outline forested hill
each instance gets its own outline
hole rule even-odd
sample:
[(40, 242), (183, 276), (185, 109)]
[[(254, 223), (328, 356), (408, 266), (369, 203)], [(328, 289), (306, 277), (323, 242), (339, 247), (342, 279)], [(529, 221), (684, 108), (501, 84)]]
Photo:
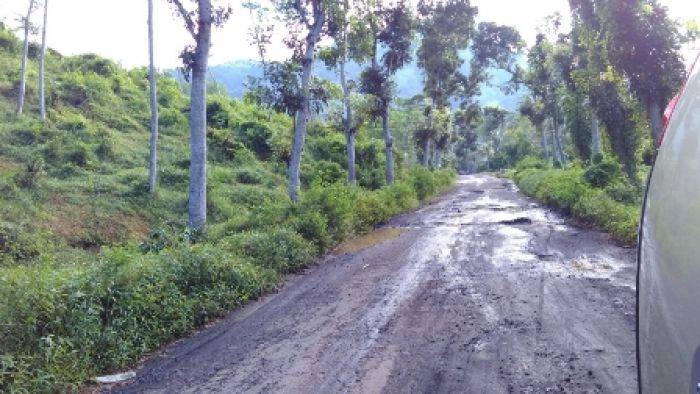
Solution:
[[(157, 75), (160, 136), (158, 140), (158, 192), (150, 197), (148, 186), (149, 131), (148, 73), (145, 68), (126, 70), (110, 60), (94, 55), (64, 56), (50, 49), (46, 55), (47, 119), (42, 122), (38, 110), (39, 50), (36, 44), (29, 45), (24, 113), (16, 113), (23, 43), (0, 23), (0, 191), (0, 365), (0, 392), (78, 392), (79, 385), (98, 374), (128, 367), (143, 355), (277, 286), (283, 273), (300, 270), (326, 251), (351, 235), (369, 231), (373, 226), (436, 195), (454, 181), (454, 172), (411, 168), (397, 159), (395, 184), (385, 186), (383, 142), (370, 123), (357, 134), (357, 187), (346, 186), (345, 136), (332, 119), (310, 121), (302, 167), (300, 202), (292, 203), (287, 195), (285, 177), (290, 155), (293, 128), (290, 116), (212, 92), (207, 98), (207, 228), (205, 232), (186, 230), (190, 157), (188, 141), (190, 101), (181, 84), (168, 75)], [(397, 158), (409, 155), (397, 144)]]
[[(238, 60), (210, 67), (209, 71), (212, 78), (225, 86), (232, 98), (241, 98), (245, 90), (245, 84), (249, 76), (262, 77), (262, 68), (260, 62), (252, 60)], [(510, 111), (516, 111), (524, 94), (521, 90), (513, 94), (506, 94), (499, 88), (511, 78), (506, 71), (499, 70), (492, 70), (491, 84), (483, 85), (478, 101), (485, 106), (498, 106)], [(415, 61), (398, 70), (394, 78), (397, 88), (396, 96), (402, 98), (409, 98), (423, 93), (423, 75)], [(336, 71), (326, 68), (320, 61), (315, 64), (315, 75), (323, 79), (339, 83), (339, 78)], [(356, 63), (350, 61), (347, 65), (349, 78), (357, 80), (363, 68)], [(468, 75), (468, 62), (464, 63), (462, 72)], [(180, 72), (172, 71), (173, 75), (181, 79)], [(462, 58), (469, 58), (466, 54)]]

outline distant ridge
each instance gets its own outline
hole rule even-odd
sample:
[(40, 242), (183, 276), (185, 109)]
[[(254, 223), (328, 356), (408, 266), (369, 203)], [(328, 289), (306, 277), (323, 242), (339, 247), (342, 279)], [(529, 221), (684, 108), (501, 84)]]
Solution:
[[(263, 74), (260, 61), (250, 60), (236, 60), (230, 62), (210, 67), (209, 71), (212, 78), (224, 85), (232, 97), (239, 98), (243, 96), (245, 89), (245, 84), (249, 76), (259, 77)], [(496, 105), (511, 111), (517, 110), (520, 100), (524, 94), (523, 90), (511, 95), (507, 95), (498, 87), (506, 83), (509, 77), (507, 73), (499, 70), (493, 70), (491, 83), (482, 87), (482, 93), (479, 100), (482, 105)], [(408, 98), (422, 93), (423, 74), (414, 61), (397, 72), (394, 80), (397, 85), (397, 97)], [(322, 63), (318, 62), (315, 68), (315, 75), (322, 78), (338, 83), (339, 78), (335, 71), (325, 67)], [(357, 63), (351, 62), (347, 68), (349, 78), (356, 79), (359, 75), (362, 69)], [(181, 80), (181, 75), (176, 71), (170, 72)], [(465, 65), (465, 73), (469, 67)]]

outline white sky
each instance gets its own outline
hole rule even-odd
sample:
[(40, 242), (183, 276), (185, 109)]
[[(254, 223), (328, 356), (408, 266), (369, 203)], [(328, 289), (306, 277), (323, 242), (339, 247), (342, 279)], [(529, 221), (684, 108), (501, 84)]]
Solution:
[[(48, 45), (62, 53), (68, 55), (91, 52), (113, 59), (128, 67), (143, 65), (147, 63), (146, 21), (147, 11), (145, 0), (49, 0)], [(558, 11), (568, 16), (568, 0), (472, 0), (473, 4), (479, 7), (479, 19), (515, 26), (529, 43), (533, 42), (537, 29), (544, 17)], [(211, 64), (218, 64), (241, 59), (256, 59), (258, 54), (248, 41), (247, 32), (254, 20), (240, 4), (243, 0), (231, 0), (235, 11), (226, 26), (214, 33)], [(178, 55), (189, 37), (165, 0), (155, 0), (156, 18), (156, 61), (159, 68), (170, 68), (180, 65)], [(682, 20), (700, 19), (700, 0), (659, 0), (670, 9), (671, 17)], [(17, 26), (17, 16), (25, 13), (29, 0), (0, 0), (0, 20), (11, 26)], [(268, 51), (270, 58), (279, 59), (286, 57), (287, 51), (281, 41), (284, 31), (278, 30)], [(35, 23), (41, 19), (41, 12), (37, 11), (33, 16)]]

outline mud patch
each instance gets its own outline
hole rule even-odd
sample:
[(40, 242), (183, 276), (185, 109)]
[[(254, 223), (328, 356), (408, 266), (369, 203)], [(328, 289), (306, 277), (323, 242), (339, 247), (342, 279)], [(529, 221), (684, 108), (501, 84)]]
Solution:
[(372, 232), (349, 240), (341, 244), (334, 250), (334, 254), (345, 254), (354, 253), (373, 246), (385, 241), (393, 239), (408, 231), (408, 228), (398, 227), (382, 227)]

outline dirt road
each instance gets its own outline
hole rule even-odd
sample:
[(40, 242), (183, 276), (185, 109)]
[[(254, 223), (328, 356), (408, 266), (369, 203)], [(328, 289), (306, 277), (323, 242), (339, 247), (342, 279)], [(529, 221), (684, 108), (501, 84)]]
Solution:
[(358, 241), (288, 282), (280, 292), (253, 303), (193, 337), (170, 347), (162, 356), (148, 362), (131, 385), (111, 389), (126, 392), (392, 392), (458, 392), (481, 393), (520, 392), (591, 392), (636, 393), (634, 341), (634, 251), (616, 246), (605, 234), (569, 226), (563, 219), (518, 194), (511, 182), (483, 175), (461, 177), (457, 187), (430, 206), (398, 218), (363, 243), (381, 242), (368, 246)]

